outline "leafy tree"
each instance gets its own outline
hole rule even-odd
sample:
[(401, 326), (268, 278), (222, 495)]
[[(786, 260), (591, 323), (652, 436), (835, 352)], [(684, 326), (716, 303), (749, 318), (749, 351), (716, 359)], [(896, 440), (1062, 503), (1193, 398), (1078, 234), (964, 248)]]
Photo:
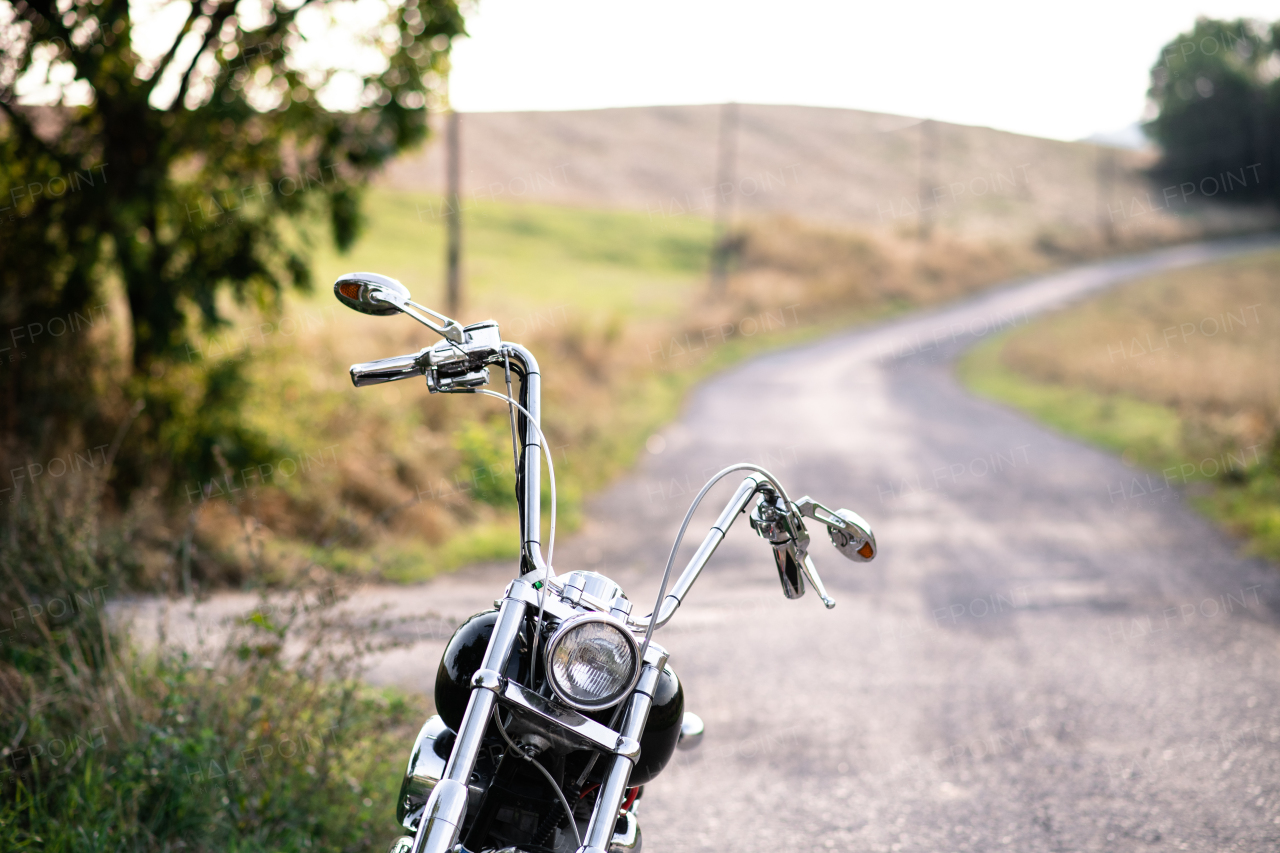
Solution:
[(1158, 178), (1179, 184), (1191, 182), (1198, 193), (1232, 201), (1280, 200), (1280, 79), (1280, 22), (1270, 26), (1245, 20), (1230, 22), (1199, 18), (1190, 33), (1184, 33), (1166, 45), (1151, 72), (1152, 85), (1149, 94), (1160, 110), (1156, 118), (1146, 126), (1150, 135), (1161, 144), (1165, 152), (1156, 170)]
[[(167, 451), (164, 435), (175, 434), (175, 389), (156, 382), (173, 363), (189, 360), (187, 345), (195, 325), (209, 330), (223, 323), (218, 296), (227, 291), (243, 304), (270, 306), (288, 286), (309, 287), (306, 225), (323, 212), (339, 248), (348, 247), (358, 233), (361, 191), (373, 170), (426, 135), (426, 109), (446, 68), (450, 39), (464, 32), (458, 0), (174, 0), (141, 20), (128, 0), (0, 0), (0, 335), (0, 438), (12, 447), (68, 440), (86, 430), (99, 434), (121, 415), (121, 394), (114, 412), (105, 411), (112, 396), (90, 366), (109, 356), (82, 327), (91, 324), (110, 282), (119, 282), (129, 306), (129, 397), (147, 399), (142, 432), (151, 438), (155, 459)], [(179, 465), (209, 470), (215, 444), (230, 458), (254, 454), (232, 416), (213, 434), (201, 434)], [(222, 364), (194, 384), (208, 405), (234, 408), (234, 369)]]

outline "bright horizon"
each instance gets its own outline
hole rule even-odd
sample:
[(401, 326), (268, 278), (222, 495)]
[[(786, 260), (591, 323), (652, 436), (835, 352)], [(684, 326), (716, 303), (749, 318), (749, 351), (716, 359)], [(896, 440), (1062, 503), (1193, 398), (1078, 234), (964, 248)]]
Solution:
[(467, 17), (471, 38), (455, 42), (450, 98), (460, 112), (579, 110), (619, 107), (735, 102), (845, 108), (924, 118), (1067, 140), (1118, 130), (1145, 118), (1150, 71), (1165, 44), (1193, 26), (1196, 16), (1270, 19), (1280, 18), (1280, 6), (1255, 0), (1166, 0), (1162, 2), (1080, 2), (1064, 15), (1047, 6), (989, 0), (965, 7), (929, 0), (861, 7), (803, 0), (785, 6), (753, 0), (654, 0), (644, 3), (549, 0), (535, 4), (513, 0), (482, 0)]

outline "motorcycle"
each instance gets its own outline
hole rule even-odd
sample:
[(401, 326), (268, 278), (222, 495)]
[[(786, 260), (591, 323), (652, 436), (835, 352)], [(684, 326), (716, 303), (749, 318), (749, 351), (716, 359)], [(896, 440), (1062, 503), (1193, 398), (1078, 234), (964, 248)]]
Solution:
[[(557, 575), (553, 569), (556, 503), (553, 459), (540, 426), (540, 367), (527, 348), (502, 340), (497, 323), (488, 320), (466, 326), (412, 301), (408, 290), (397, 280), (373, 273), (349, 273), (334, 282), (335, 297), (350, 308), (369, 315), (406, 314), (444, 338), (419, 352), (351, 366), (352, 384), (361, 387), (423, 376), (431, 393), (488, 395), (506, 403), (509, 412), (521, 541), (519, 571), (495, 606), (462, 622), (449, 641), (439, 665), (434, 690), (437, 713), (424, 724), (412, 749), (397, 804), (397, 819), (406, 832), (392, 844), (389, 853), (621, 853), (642, 849), (636, 806), (644, 786), (661, 772), (677, 749), (694, 749), (703, 736), (703, 721), (684, 709), (684, 688), (653, 634), (672, 618), (737, 517), (750, 509), (750, 526), (770, 544), (785, 598), (801, 598), (809, 582), (828, 609), (834, 606), (810, 557), (806, 518), (824, 525), (837, 552), (856, 562), (875, 558), (876, 540), (867, 522), (848, 509), (831, 510), (806, 496), (793, 501), (773, 474), (750, 462), (727, 466), (708, 481), (689, 507), (667, 561), (653, 610), (640, 617), (621, 587), (603, 574), (583, 570)], [(746, 474), (673, 586), (668, 588), (676, 555), (696, 508), (716, 482), (738, 471)], [(551, 501), (546, 557), (541, 549), (541, 454), (546, 457)], [(491, 371), (501, 370), (507, 393), (489, 390)]]

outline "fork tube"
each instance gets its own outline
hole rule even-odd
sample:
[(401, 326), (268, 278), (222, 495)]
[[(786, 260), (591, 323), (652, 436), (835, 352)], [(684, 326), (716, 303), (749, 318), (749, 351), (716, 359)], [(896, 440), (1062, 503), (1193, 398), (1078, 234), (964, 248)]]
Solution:
[[(540, 466), (542, 450), (538, 438), (537, 431), (529, 427), (525, 418), (526, 425), (520, 438), (524, 457), (522, 476), (523, 480), (523, 520), (523, 552), (534, 570), (546, 568), (540, 546), (541, 524), (540, 518), (541, 492)], [(512, 359), (520, 364), (524, 375), (522, 381), (525, 391), (525, 405), (536, 424), (541, 425), (540, 399), (541, 381), (538, 363), (532, 354), (521, 345), (505, 344)]]
[[(466, 814), (468, 783), (478, 756), (482, 741), (496, 702), (496, 694), (491, 689), (473, 688), (443, 778), (437, 784), (427, 802), (413, 848), (413, 853), (447, 853), (456, 843)], [(525, 614), (526, 604), (509, 593), (501, 605), (497, 622), (481, 665), (481, 670), (502, 672), (516, 643)]]
[[(628, 785), (630, 773), (633, 767), (633, 759), (615, 754), (601, 787), (583, 843), (577, 853), (606, 853), (615, 831), (615, 825)], [(652, 695), (658, 680), (659, 668), (651, 664), (646, 664), (631, 698), (625, 723), (621, 732), (622, 737), (639, 740), (646, 722), (652, 702)]]

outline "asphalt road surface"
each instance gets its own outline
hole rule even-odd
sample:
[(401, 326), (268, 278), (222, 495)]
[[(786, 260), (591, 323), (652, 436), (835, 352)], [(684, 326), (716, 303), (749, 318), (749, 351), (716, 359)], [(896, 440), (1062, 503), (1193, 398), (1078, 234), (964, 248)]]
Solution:
[[(645, 792), (638, 808), (647, 851), (1019, 851), (1280, 850), (1280, 577), (1274, 567), (1238, 555), (1238, 548), (1193, 512), (1177, 488), (962, 390), (952, 376), (953, 357), (967, 345), (1070, 300), (1146, 273), (1208, 261), (1261, 245), (1240, 242), (1184, 247), (1037, 278), (937, 311), (754, 360), (701, 386), (636, 471), (591, 502), (585, 529), (556, 548), (557, 571), (590, 568), (614, 576), (647, 613), (671, 541), (690, 499), (712, 472), (735, 461), (754, 460), (771, 469), (791, 492), (859, 512), (873, 524), (881, 551), (873, 564), (846, 563), (816, 529), (812, 554), (838, 607), (827, 612), (812, 591), (798, 602), (784, 599), (766, 546), (741, 520), (670, 625), (656, 634), (685, 684), (688, 708), (703, 716), (708, 730), (700, 750), (682, 754)], [(418, 626), (422, 643), (380, 658), (370, 677), (428, 692), (450, 620), (462, 619), (498, 598), (512, 567), (488, 565), (415, 588), (369, 589), (358, 601), (432, 615)], [(686, 558), (738, 480), (733, 476), (713, 492), (691, 529)]]

